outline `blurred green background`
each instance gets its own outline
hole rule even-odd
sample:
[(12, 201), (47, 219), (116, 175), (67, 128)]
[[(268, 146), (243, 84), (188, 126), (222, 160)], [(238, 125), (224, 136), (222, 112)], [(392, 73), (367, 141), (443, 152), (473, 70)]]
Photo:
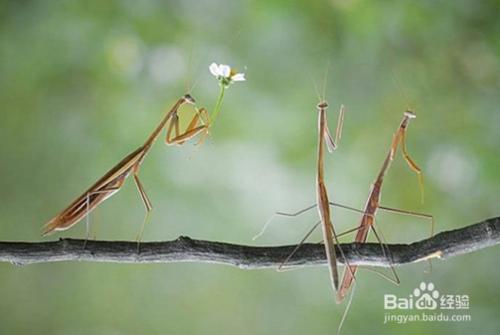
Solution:
[[(122, 158), (141, 144), (172, 103), (189, 88), (199, 105), (212, 109), (219, 89), (207, 66), (213, 61), (232, 65), (246, 73), (247, 82), (234, 84), (227, 93), (223, 109), (208, 141), (202, 146), (167, 147), (159, 140), (141, 168), (141, 177), (154, 206), (151, 222), (145, 229), (144, 240), (169, 240), (180, 235), (246, 244), (277, 245), (297, 242), (316, 219), (315, 211), (294, 220), (277, 219), (261, 239), (250, 240), (275, 210), (294, 211), (311, 204), (315, 200), (316, 104), (315, 82), (321, 92), (326, 71), (330, 124), (334, 127), (340, 103), (348, 107), (341, 148), (326, 160), (327, 184), (332, 200), (362, 208), (404, 110), (411, 107), (418, 115), (409, 128), (408, 148), (425, 175), (425, 204), (420, 203), (417, 180), (398, 155), (387, 177), (383, 193), (383, 205), (435, 214), (438, 231), (458, 228), (498, 215), (500, 176), (499, 106), (500, 44), (499, 4), (493, 1), (400, 1), (396, 2), (340, 1), (128, 1), (1, 1), (0, 6), (0, 240), (44, 241), (65, 237), (85, 237), (84, 225), (42, 240), (40, 227)], [(144, 265), (61, 263), (19, 267), (0, 263), (0, 334), (272, 334), (334, 334), (345, 305), (335, 305), (326, 268), (310, 268), (282, 273), (271, 271), (245, 271), (218, 265), (196, 264)], [(425, 332), (446, 334), (495, 333), (500, 327), (498, 247), (444, 261), (435, 261), (432, 273), (427, 275), (425, 263), (397, 269), (403, 283), (397, 287), (372, 272), (360, 271), (355, 296), (343, 333), (419, 334)], [(470, 295), (472, 322), (384, 325), (383, 294), (407, 295), (423, 280), (433, 282), (441, 293)], [(143, 205), (131, 179), (123, 189), (92, 213), (93, 232), (100, 239), (134, 239), (144, 214)], [(429, 236), (426, 221), (379, 213), (379, 224), (389, 242), (410, 242)], [(359, 223), (358, 215), (334, 209), (333, 218), (339, 232)], [(310, 240), (320, 241), (319, 231)]]

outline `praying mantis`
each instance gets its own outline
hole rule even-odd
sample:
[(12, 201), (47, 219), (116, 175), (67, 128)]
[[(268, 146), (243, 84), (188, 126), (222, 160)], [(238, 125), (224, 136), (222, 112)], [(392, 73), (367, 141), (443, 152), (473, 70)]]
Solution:
[[(316, 203), (309, 207), (296, 213), (290, 214), (276, 211), (275, 215), (290, 216), (297, 216), (317, 206), (317, 208), (320, 219), (292, 253), (285, 259), (278, 269), (279, 271), (283, 266), (299, 248), (305, 240), (319, 224), (321, 224), (326, 256), (329, 269), (330, 281), (334, 292), (338, 290), (339, 282), (335, 245), (339, 244), (337, 235), (331, 220), (330, 207), (331, 202), (329, 201), (327, 189), (324, 180), (324, 147), (326, 142), (327, 149), (330, 153), (337, 149), (341, 136), (344, 119), (345, 109), (342, 104), (339, 112), (337, 125), (334, 140), (332, 137), (327, 123), (326, 112), (328, 104), (323, 98), (316, 106), (318, 113), (318, 121), (317, 125), (318, 129), (317, 159), (316, 166), (317, 170), (316, 175)], [(264, 226), (261, 231), (253, 238), (254, 240), (263, 234), (265, 230), (272, 220), (272, 217)]]
[[(179, 125), (178, 110), (184, 103), (195, 105), (195, 100), (191, 95), (187, 94), (180, 98), (166, 114), (155, 129), (141, 146), (125, 157), (87, 190), (77, 198), (66, 208), (45, 224), (42, 235), (47, 235), (56, 231), (61, 231), (69, 229), (86, 216), (88, 221), (88, 214), (107, 199), (119, 191), (124, 184), (125, 180), (132, 174), (137, 188), (146, 209), (146, 217), (152, 209), (152, 205), (139, 178), (139, 170), (142, 163), (163, 129), (167, 127), (166, 143), (169, 145), (176, 144), (181, 144), (195, 136), (202, 131), (207, 129), (207, 124), (197, 125), (201, 114), (207, 114), (206, 110), (203, 108), (197, 111), (195, 115), (184, 132), (180, 134)], [(89, 233), (89, 224), (87, 220), (87, 238)]]
[[(388, 153), (379, 172), (375, 181), (372, 185), (370, 191), (363, 213), (360, 225), (356, 228), (357, 232), (355, 238), (355, 242), (362, 243), (366, 242), (370, 228), (381, 245), (382, 241), (375, 227), (375, 215), (379, 209), (395, 213), (404, 214), (431, 219), (431, 235), (433, 235), (434, 229), (434, 219), (433, 215), (386, 207), (380, 205), (381, 191), (385, 175), (389, 169), (399, 145), (401, 145), (403, 157), (411, 170), (417, 174), (423, 202), (423, 179), (421, 170), (408, 154), (406, 146), (406, 132), (409, 124), (412, 119), (416, 118), (416, 114), (409, 110), (404, 112), (403, 118), (394, 136)], [(358, 266), (353, 266), (347, 265), (345, 270), (340, 288), (337, 294), (337, 301), (341, 302), (345, 297), (355, 279), (355, 274)], [(392, 265), (391, 269), (395, 277), (395, 282), (399, 284), (399, 279)]]
[(338, 118), (338, 122), (336, 130), (335, 142), (332, 138), (327, 124), (326, 113), (328, 106), (327, 101), (322, 101), (317, 105), (318, 115), (318, 138), (317, 161), (316, 188), (317, 207), (320, 218), (322, 228), (324, 245), (327, 259), (332, 286), (334, 291), (337, 291), (339, 283), (335, 245), (338, 241), (331, 219), (328, 195), (324, 180), (324, 143), (326, 143), (329, 152), (333, 152), (337, 147), (341, 134), (344, 116), (344, 106), (341, 106)]
[[(355, 239), (356, 243), (366, 243), (370, 227), (376, 238), (382, 247), (382, 251), (384, 255), (388, 256), (385, 250), (384, 244), (381, 238), (381, 234), (377, 233), (375, 226), (375, 215), (379, 209), (390, 212), (409, 215), (426, 218), (431, 220), (431, 236), (433, 235), (434, 229), (434, 218), (432, 215), (410, 211), (385, 207), (380, 205), (381, 191), (384, 178), (400, 144), (402, 148), (402, 155), (410, 169), (417, 174), (421, 193), (421, 199), (423, 203), (423, 179), (421, 170), (408, 154), (406, 146), (406, 132), (410, 121), (416, 117), (414, 112), (408, 110), (404, 112), (403, 118), (393, 138), (389, 151), (384, 161), (375, 181), (372, 185), (370, 191), (363, 213), (360, 225), (352, 231), (357, 231)], [(336, 300), (338, 304), (344, 300), (355, 280), (355, 275), (358, 267), (346, 264), (340, 288), (337, 292)], [(344, 312), (337, 330), (337, 334), (339, 334), (353, 298), (353, 293), (352, 293)], [(399, 285), (400, 281), (394, 268), (391, 263), (391, 270), (395, 278), (394, 280), (384, 275), (385, 278)]]
[(42, 235), (47, 235), (56, 231), (62, 231), (70, 228), (80, 221), (83, 217), (87, 217), (87, 240), (89, 235), (89, 225), (88, 214), (107, 199), (119, 191), (124, 184), (126, 179), (132, 174), (137, 188), (146, 209), (146, 215), (138, 236), (140, 242), (145, 223), (152, 209), (152, 205), (138, 176), (140, 167), (146, 156), (163, 129), (167, 128), (165, 141), (167, 145), (181, 145), (198, 134), (202, 133), (199, 143), (203, 141), (221, 109), (224, 92), (231, 83), (237, 81), (245, 81), (244, 73), (238, 73), (227, 65), (212, 63), (209, 68), (218, 81), (221, 89), (211, 118), (205, 108), (196, 109), (195, 114), (184, 132), (180, 132), (178, 111), (181, 106), (185, 104), (195, 105), (195, 99), (189, 94), (182, 96), (166, 114), (155, 129), (141, 146), (124, 158), (66, 208), (44, 225)]

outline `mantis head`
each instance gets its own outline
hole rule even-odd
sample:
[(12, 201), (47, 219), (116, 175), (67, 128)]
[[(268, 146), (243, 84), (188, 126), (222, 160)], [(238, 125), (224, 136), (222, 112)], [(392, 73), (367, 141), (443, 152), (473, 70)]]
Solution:
[(322, 101), (317, 104), (317, 109), (321, 110), (323, 109), (327, 109), (328, 107), (328, 103), (326, 101)]
[(416, 114), (412, 111), (408, 110), (404, 112), (404, 116), (408, 118), (412, 119), (416, 118)]
[(190, 104), (195, 104), (195, 99), (189, 94), (185, 94), (183, 98), (185, 102), (186, 102)]

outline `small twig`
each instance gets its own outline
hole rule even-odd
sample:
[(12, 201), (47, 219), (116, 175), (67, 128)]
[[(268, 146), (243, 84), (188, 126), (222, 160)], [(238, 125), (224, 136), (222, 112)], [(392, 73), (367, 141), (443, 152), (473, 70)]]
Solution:
[[(85, 240), (66, 239), (50, 242), (0, 242), (0, 262), (8, 262), (19, 265), (36, 263), (66, 261), (83, 261), (125, 263), (152, 263), (195, 262), (216, 263), (236, 266), (243, 269), (255, 269), (274, 268), (280, 265), (295, 247), (295, 245), (283, 246), (248, 246), (217, 242), (197, 240), (182, 236), (175, 240), (164, 242), (147, 242), (140, 244), (140, 254), (137, 253), (137, 243), (125, 241), (87, 241), (84, 249)], [(500, 243), (500, 216), (463, 228), (440, 233), (430, 238), (409, 244), (394, 244), (388, 245), (393, 257), (392, 264), (397, 265), (413, 263), (432, 258), (447, 258), (468, 253), (495, 245)], [(390, 263), (383, 253), (378, 243), (351, 243), (342, 245), (342, 250), (351, 265), (358, 265), (388, 267)], [(317, 244), (304, 244), (287, 263), (287, 266), (309, 266), (326, 264), (324, 246)], [(344, 261), (337, 250), (339, 262)]]

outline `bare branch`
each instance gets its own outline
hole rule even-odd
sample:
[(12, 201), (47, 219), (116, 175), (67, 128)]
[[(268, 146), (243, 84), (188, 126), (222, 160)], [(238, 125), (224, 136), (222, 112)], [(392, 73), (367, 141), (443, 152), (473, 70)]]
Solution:
[[(88, 240), (84, 249), (84, 240), (66, 239), (50, 242), (0, 242), (0, 262), (8, 262), (19, 265), (36, 263), (66, 261), (82, 261), (128, 263), (152, 263), (195, 262), (216, 263), (236, 266), (243, 269), (253, 269), (276, 268), (291, 252), (296, 246), (249, 246), (192, 239), (188, 237), (180, 237), (174, 241), (140, 243), (140, 253), (137, 252), (137, 243), (125, 241), (96, 241)], [(500, 243), (500, 216), (460, 229), (443, 232), (424, 240), (409, 244), (392, 244), (388, 246), (392, 254), (392, 265), (398, 265), (413, 263), (432, 258), (449, 258), (493, 246)], [(343, 252), (351, 265), (358, 265), (388, 267), (390, 263), (383, 253), (379, 244), (375, 243), (361, 244), (360, 243), (341, 244)], [(321, 244), (304, 244), (288, 262), (287, 266), (309, 266), (326, 264), (324, 248)], [(343, 260), (337, 249), (339, 262)]]

